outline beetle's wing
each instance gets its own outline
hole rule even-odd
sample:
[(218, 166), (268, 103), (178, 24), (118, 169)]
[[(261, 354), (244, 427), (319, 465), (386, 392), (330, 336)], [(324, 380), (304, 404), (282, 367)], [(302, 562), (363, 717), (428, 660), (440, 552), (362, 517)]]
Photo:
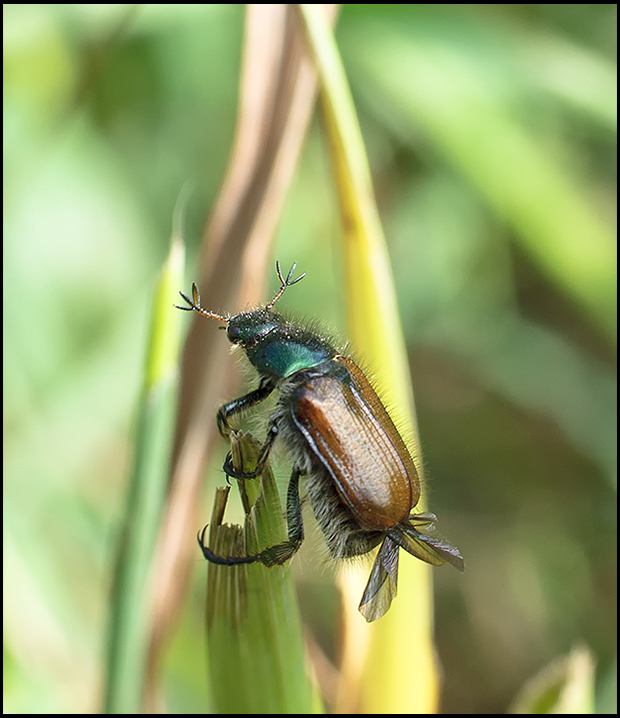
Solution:
[(411, 514), (409, 518), (410, 522), (415, 526), (431, 526), (438, 520), (435, 514), (428, 512), (424, 512), (426, 513)]
[(419, 481), (414, 463), (391, 419), (363, 373), (349, 360), (339, 357), (345, 364), (351, 380), (347, 382), (329, 373), (308, 377), (296, 388), (291, 407), (293, 420), (304, 436), (313, 452), (330, 473), (341, 497), (365, 530), (385, 530), (406, 519), (419, 497)]
[(383, 616), (389, 608), (397, 592), (398, 566), (398, 558), (399, 546), (387, 536), (383, 542), (375, 559), (367, 585), (365, 589), (358, 609), (367, 621), (371, 622)]
[(390, 535), (400, 546), (413, 555), (422, 560), (433, 565), (441, 565), (447, 562), (454, 566), (460, 571), (464, 571), (464, 559), (457, 548), (445, 540), (440, 538), (423, 534), (409, 524), (403, 523), (391, 530)]

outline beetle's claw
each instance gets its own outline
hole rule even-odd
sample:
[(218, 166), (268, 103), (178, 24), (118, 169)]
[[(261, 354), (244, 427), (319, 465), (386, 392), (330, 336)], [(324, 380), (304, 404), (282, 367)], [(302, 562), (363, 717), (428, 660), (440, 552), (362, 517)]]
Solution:
[(230, 451), (226, 457), (223, 469), (227, 476), (227, 480), (230, 485), (229, 478), (242, 479), (255, 479), (258, 475), (257, 471), (251, 472), (242, 472), (238, 471), (233, 467), (232, 460), (232, 455)]
[(205, 541), (204, 543), (205, 536), (208, 526), (208, 524), (203, 527), (203, 529), (197, 535), (198, 542), (204, 554), (205, 545)]

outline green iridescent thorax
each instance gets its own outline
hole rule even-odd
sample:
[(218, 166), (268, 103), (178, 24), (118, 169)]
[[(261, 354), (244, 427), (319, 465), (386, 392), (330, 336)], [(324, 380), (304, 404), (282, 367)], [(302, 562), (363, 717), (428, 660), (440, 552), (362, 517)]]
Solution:
[(245, 351), (249, 360), (261, 374), (281, 378), (286, 378), (303, 369), (312, 368), (334, 357), (338, 352), (330, 342), (271, 311), (265, 310), (258, 310), (237, 315), (230, 318), (227, 330), (228, 337), (231, 342), (241, 346)]

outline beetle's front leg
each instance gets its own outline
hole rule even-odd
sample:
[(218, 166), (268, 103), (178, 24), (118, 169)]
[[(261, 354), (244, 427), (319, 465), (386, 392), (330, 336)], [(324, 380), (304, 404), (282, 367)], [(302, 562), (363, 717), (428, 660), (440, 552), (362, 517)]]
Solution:
[(241, 397), (231, 401), (220, 407), (216, 416), (216, 420), (218, 429), (223, 438), (228, 439), (232, 430), (232, 428), (229, 422), (229, 418), (251, 407), (267, 398), (273, 391), (275, 387), (275, 382), (269, 378), (263, 378), (258, 388)]
[(253, 479), (261, 474), (268, 457), (273, 444), (278, 434), (278, 428), (276, 423), (272, 422), (269, 429), (267, 438), (259, 454), (256, 464), (256, 468), (251, 472), (247, 472), (237, 471), (234, 467), (232, 461), (232, 453), (230, 452), (227, 454), (223, 469), (228, 477), (239, 479)]

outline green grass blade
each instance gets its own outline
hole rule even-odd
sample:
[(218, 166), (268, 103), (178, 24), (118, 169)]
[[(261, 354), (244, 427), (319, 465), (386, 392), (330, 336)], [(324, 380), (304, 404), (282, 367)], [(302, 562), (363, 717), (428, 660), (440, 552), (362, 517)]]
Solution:
[(170, 252), (155, 292), (141, 403), (139, 412), (133, 469), (129, 482), (125, 516), (114, 578), (109, 633), (104, 708), (107, 713), (140, 713), (145, 663), (148, 646), (149, 588), (149, 572), (166, 495), (171, 447), (174, 431), (177, 391), (177, 362), (180, 333), (180, 313), (173, 308), (178, 286), (182, 285), (184, 254), (182, 242), (177, 239), (172, 242)]
[[(303, 634), (296, 594), (289, 565), (267, 568), (259, 564), (228, 566), (208, 564), (207, 623), (210, 683), (216, 711), (220, 713), (303, 713), (316, 712), (316, 701), (313, 697), (306, 671)], [(219, 488), (210, 529), (209, 546), (218, 555), (245, 555), (254, 553), (286, 539), (286, 523), (272, 471), (267, 464), (259, 481), (249, 480), (240, 483), (244, 504), (251, 507), (243, 527), (220, 524), (228, 490)], [(249, 434), (235, 433), (231, 436), (234, 465), (246, 472), (254, 468), (260, 449), (258, 442)]]

